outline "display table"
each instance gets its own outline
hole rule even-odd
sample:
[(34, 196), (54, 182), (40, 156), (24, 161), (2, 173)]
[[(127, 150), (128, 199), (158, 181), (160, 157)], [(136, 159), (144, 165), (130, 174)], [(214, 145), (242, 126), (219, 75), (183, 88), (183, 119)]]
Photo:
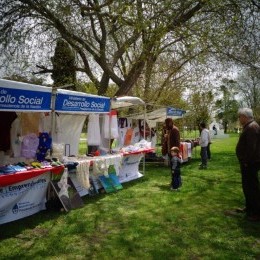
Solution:
[(149, 149), (145, 149), (133, 152), (124, 152), (123, 155), (122, 167), (120, 168), (119, 177), (118, 175), (120, 183), (123, 183), (137, 179), (143, 176), (144, 175), (139, 172), (139, 165), (141, 160), (145, 153), (149, 153), (154, 152), (154, 149), (153, 148)]
[(0, 175), (0, 224), (2, 224), (23, 218), (34, 214), (42, 210), (46, 209), (45, 205), (46, 201), (46, 194), (49, 183), (51, 179), (51, 174), (59, 174), (63, 172), (65, 166), (56, 166), (58, 167), (53, 167), (41, 169), (36, 169), (5, 175)]
[[(139, 178), (143, 176), (139, 171), (139, 165), (141, 160), (145, 153), (149, 153), (155, 151), (152, 147), (151, 149), (141, 149), (137, 151), (129, 152), (121, 152), (118, 154), (110, 154), (103, 156), (94, 157), (76, 158), (68, 158), (68, 161), (76, 161), (80, 162), (84, 161), (88, 161), (91, 167), (89, 170), (89, 176), (94, 182), (96, 189), (102, 188), (102, 184), (98, 181), (98, 177), (105, 174), (102, 172), (99, 173), (95, 172), (94, 166), (95, 162), (102, 161), (108, 163), (109, 165), (113, 165), (113, 159), (120, 158), (120, 165), (115, 172), (119, 179), (120, 183), (128, 182)], [(75, 186), (80, 195), (80, 196), (88, 195), (88, 188), (81, 185), (77, 178), (76, 174), (76, 170), (69, 171), (69, 175)]]

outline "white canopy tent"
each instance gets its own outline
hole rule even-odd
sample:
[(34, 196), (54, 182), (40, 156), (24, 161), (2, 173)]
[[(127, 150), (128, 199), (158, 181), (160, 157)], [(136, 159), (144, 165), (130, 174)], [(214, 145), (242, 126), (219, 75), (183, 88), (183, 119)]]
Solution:
[(13, 81), (8, 80), (0, 79), (0, 111), (24, 112), (51, 112), (51, 96), (52, 88), (48, 87), (25, 83)]
[[(111, 109), (116, 109), (125, 108), (133, 106), (143, 106), (144, 110), (144, 112), (143, 114), (138, 116), (138, 118), (136, 117), (134, 118), (139, 119), (143, 119), (145, 122), (146, 118), (146, 103), (141, 99), (137, 97), (129, 96), (123, 96), (121, 97), (116, 97), (111, 99)], [(146, 127), (144, 123), (144, 135), (145, 133), (145, 127)], [(144, 137), (145, 139), (145, 136)]]
[(109, 113), (110, 109), (110, 98), (81, 92), (71, 91), (72, 90), (57, 89), (55, 94), (54, 111), (59, 114), (59, 119), (55, 118), (53, 124), (56, 124), (52, 131), (54, 136), (53, 141), (59, 143), (65, 143), (65, 154), (74, 155), (78, 155), (78, 148), (83, 125), (88, 115), (94, 113), (96, 114)]
[[(186, 112), (186, 111), (179, 109), (178, 109), (171, 107), (163, 107), (146, 113), (146, 120), (148, 124), (151, 128), (155, 128), (156, 127), (156, 123), (160, 122), (164, 122), (167, 117), (171, 117), (172, 119), (176, 119), (183, 118)], [(139, 115), (135, 118), (140, 119), (143, 117), (140, 115)]]
[[(137, 97), (129, 96), (123, 96), (121, 97), (116, 97), (111, 99), (111, 109), (116, 109), (125, 108), (133, 106), (143, 106), (144, 108), (144, 112), (142, 116), (140, 119), (146, 120), (146, 103), (141, 99)], [(143, 172), (145, 175), (145, 155), (143, 158)], [(145, 132), (145, 123), (144, 125), (144, 134)], [(145, 136), (144, 137), (145, 139)]]
[(111, 107), (112, 109), (123, 108), (131, 106), (140, 105), (144, 105), (145, 107), (145, 102), (141, 99), (137, 97), (128, 96), (125, 96), (121, 97), (116, 97), (111, 99)]

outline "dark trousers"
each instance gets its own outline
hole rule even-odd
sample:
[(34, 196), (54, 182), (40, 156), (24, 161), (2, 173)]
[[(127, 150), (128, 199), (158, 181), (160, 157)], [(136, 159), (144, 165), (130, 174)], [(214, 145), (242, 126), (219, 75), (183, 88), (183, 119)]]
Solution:
[(245, 198), (246, 208), (247, 215), (251, 216), (252, 215), (256, 215), (260, 216), (260, 187), (258, 175), (259, 168), (260, 168), (258, 164), (251, 164), (247, 166), (241, 165), (240, 164), (242, 179), (242, 187)]
[(181, 187), (182, 183), (181, 178), (181, 174), (180, 169), (175, 169), (177, 170), (173, 170), (172, 173), (172, 179), (171, 186), (173, 189), (177, 189), (177, 188)]
[(200, 155), (201, 157), (201, 161), (202, 165), (207, 166), (208, 155), (207, 154), (207, 147), (201, 147)]
[(212, 144), (209, 143), (207, 147), (207, 154), (209, 161), (211, 159), (211, 155), (210, 146)]

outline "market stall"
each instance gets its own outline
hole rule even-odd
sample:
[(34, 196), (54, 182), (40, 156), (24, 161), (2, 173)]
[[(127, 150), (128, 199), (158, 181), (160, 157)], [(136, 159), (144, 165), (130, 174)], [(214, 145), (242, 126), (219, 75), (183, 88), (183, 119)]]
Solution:
[[(156, 127), (156, 124), (159, 123), (163, 123), (167, 117), (171, 117), (173, 119), (178, 119), (183, 118), (186, 112), (185, 110), (172, 107), (160, 107), (162, 108), (155, 109), (151, 111), (146, 113), (146, 119), (150, 127)], [(138, 118), (140, 118), (143, 116), (141, 115), (140, 114)]]
[[(141, 105), (145, 106), (145, 103), (140, 99), (136, 97), (123, 97), (119, 98), (114, 98), (110, 100), (111, 106), (109, 111), (98, 111), (92, 110), (89, 115), (87, 139), (88, 147), (95, 147), (95, 150), (90, 153), (89, 150), (87, 155), (72, 157), (68, 156), (64, 158), (65, 163), (76, 165), (70, 171), (70, 176), (81, 196), (88, 194), (90, 192), (91, 182), (94, 182), (96, 190), (100, 189), (104, 183), (102, 183), (104, 176), (107, 178), (111, 177), (111, 166), (114, 175), (117, 176), (119, 182), (122, 183), (136, 179), (143, 176), (139, 171), (139, 167), (140, 161), (144, 154), (145, 153), (154, 150), (145, 143), (138, 140), (135, 143), (131, 144), (122, 143), (121, 145), (111, 146), (113, 141), (119, 144), (118, 140), (122, 137), (119, 133), (118, 120), (118, 109), (124, 107), (128, 107), (132, 105)], [(93, 117), (93, 113), (97, 114)], [(76, 110), (73, 112), (77, 113)]]
[[(58, 183), (53, 182), (53, 175), (69, 172), (69, 178), (81, 196), (89, 194), (92, 183), (98, 189), (105, 186), (105, 182), (109, 178), (115, 182), (113, 186), (117, 189), (122, 189), (122, 183), (144, 176), (139, 172), (140, 161), (144, 154), (152, 150), (144, 140), (137, 140), (131, 145), (124, 145), (118, 150), (113, 150), (111, 146), (112, 141), (119, 138), (118, 130), (117, 109), (123, 106), (140, 105), (146, 106), (140, 98), (128, 97), (112, 99), (95, 95), (61, 89), (57, 89), (6, 80), (0, 80), (0, 112), (2, 119), (7, 122), (5, 132), (0, 136), (6, 136), (2, 140), (0, 155), (1, 162), (0, 167), (0, 224), (5, 223), (29, 216), (42, 210), (46, 209), (46, 196), (50, 182), (52, 187), (60, 185), (63, 195), (69, 192), (64, 188), (68, 187), (67, 177), (63, 175)], [(88, 145), (97, 149), (85, 155), (78, 155), (78, 147), (83, 125), (87, 118), (88, 122)], [(112, 166), (113, 172), (108, 172)], [(9, 145), (4, 142), (10, 140)]]
[[(146, 120), (148, 124), (149, 129), (153, 129), (156, 133), (158, 129), (158, 123), (164, 123), (166, 118), (171, 118), (174, 120), (182, 118), (185, 116), (186, 112), (185, 110), (173, 107), (159, 107), (161, 108), (154, 109), (146, 113)], [(180, 148), (183, 159), (184, 162), (191, 158), (192, 154), (192, 143), (182, 139)], [(148, 158), (146, 159), (152, 162), (153, 161), (159, 162), (158, 161), (159, 158), (155, 155), (151, 154), (150, 153)], [(154, 148), (157, 143), (156, 136), (155, 134), (154, 140), (155, 139), (152, 143)], [(139, 115), (135, 118), (142, 118), (142, 115)], [(152, 140), (152, 134), (150, 134), (151, 138)], [(154, 106), (151, 103), (150, 106)]]
[[(152, 152), (154, 152), (154, 148), (151, 146), (151, 142), (146, 142), (146, 106), (145, 102), (141, 99), (137, 97), (128, 96), (113, 98), (111, 102), (112, 109), (122, 109), (127, 107), (136, 106), (142, 107), (143, 111), (142, 115), (138, 119), (135, 114), (134, 116), (129, 115), (125, 118), (121, 118), (121, 122), (119, 124), (119, 140), (121, 150), (124, 155), (122, 164), (124, 165), (121, 169), (119, 177), (123, 183), (124, 182), (142, 177), (145, 172), (145, 154)], [(140, 162), (143, 157), (143, 173), (140, 172), (139, 169)], [(129, 122), (127, 125), (121, 124), (126, 122), (127, 119)]]
[(12, 221), (29, 216), (45, 209), (46, 198), (46, 194), (52, 173), (57, 174), (61, 173), (64, 168), (62, 165), (52, 164), (49, 162), (44, 165), (35, 160), (39, 142), (38, 134), (42, 124), (42, 117), (47, 114), (51, 113), (51, 105), (52, 89), (47, 87), (24, 83), (0, 79), (0, 121), (5, 122), (0, 129), (0, 220), (0, 224)]
[[(78, 155), (78, 149), (81, 135), (84, 123), (88, 118), (88, 125), (87, 142), (89, 146), (98, 148), (101, 144), (100, 129), (100, 123), (103, 118), (109, 114), (110, 110), (110, 98), (79, 92), (72, 91), (68, 90), (58, 89), (55, 95), (55, 101), (54, 108), (55, 114), (58, 114), (53, 122), (52, 127), (53, 145), (54, 155), (60, 158), (63, 163), (68, 166), (69, 172), (69, 176), (80, 195), (81, 196), (87, 195), (91, 186), (90, 181), (93, 171), (93, 166), (94, 162), (102, 162), (105, 158), (99, 154), (95, 154), (88, 151), (88, 155)], [(103, 175), (103, 171), (96, 171), (97, 175)]]

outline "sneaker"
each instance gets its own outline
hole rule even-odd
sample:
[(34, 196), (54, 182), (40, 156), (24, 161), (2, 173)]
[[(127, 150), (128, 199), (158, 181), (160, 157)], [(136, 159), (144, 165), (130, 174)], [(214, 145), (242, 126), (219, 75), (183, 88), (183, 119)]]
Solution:
[(178, 187), (177, 189), (175, 189), (171, 187), (170, 190), (174, 191), (178, 191)]
[(207, 169), (207, 166), (206, 165), (202, 165), (198, 168), (201, 169)]

